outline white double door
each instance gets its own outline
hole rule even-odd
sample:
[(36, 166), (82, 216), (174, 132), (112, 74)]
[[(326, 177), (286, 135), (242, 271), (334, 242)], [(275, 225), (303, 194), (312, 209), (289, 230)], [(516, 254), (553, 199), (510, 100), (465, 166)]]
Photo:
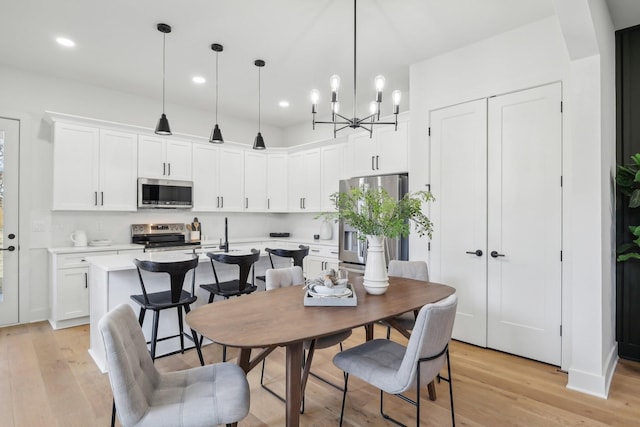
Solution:
[(435, 228), (430, 260), (432, 280), (456, 287), (459, 300), (453, 335), (455, 339), (557, 365), (561, 363), (561, 265), (562, 152), (561, 85), (556, 83), (544, 86), (466, 103), (432, 111), (430, 115), (431, 131), (431, 175), (432, 191), (436, 197), (431, 213)]

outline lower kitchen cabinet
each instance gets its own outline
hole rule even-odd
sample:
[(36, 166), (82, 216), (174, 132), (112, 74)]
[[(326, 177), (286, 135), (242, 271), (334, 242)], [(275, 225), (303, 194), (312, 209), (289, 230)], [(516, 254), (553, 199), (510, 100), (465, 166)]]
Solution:
[(304, 258), (303, 267), (304, 273), (306, 278), (311, 279), (319, 276), (324, 271), (331, 268), (337, 271), (338, 267), (338, 250), (333, 246), (309, 245), (309, 255)]

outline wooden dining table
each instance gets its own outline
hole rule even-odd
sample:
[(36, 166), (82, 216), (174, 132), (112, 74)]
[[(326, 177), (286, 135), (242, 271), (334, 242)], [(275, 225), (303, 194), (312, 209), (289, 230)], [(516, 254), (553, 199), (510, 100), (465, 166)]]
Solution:
[[(455, 289), (447, 285), (389, 276), (389, 288), (384, 295), (371, 295), (366, 293), (362, 284), (362, 276), (351, 280), (357, 299), (357, 306), (305, 306), (303, 302), (305, 291), (302, 286), (294, 286), (256, 293), (201, 306), (191, 311), (185, 318), (189, 326), (205, 337), (219, 344), (239, 348), (238, 364), (247, 373), (277, 347), (286, 347), (286, 426), (299, 426), (303, 380), (301, 372), (304, 341), (329, 335), (345, 330), (363, 326), (367, 329), (367, 339), (373, 339), (373, 323), (411, 311), (418, 310), (424, 305), (436, 302), (455, 293)], [(252, 349), (261, 349), (258, 354), (251, 358)]]

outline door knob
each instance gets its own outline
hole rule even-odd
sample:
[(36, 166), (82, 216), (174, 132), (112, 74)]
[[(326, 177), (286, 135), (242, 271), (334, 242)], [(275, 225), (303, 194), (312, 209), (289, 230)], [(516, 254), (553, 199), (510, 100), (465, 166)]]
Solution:
[(467, 254), (474, 254), (479, 257), (483, 255), (483, 254), (482, 250), (479, 249), (475, 251), (466, 251)]
[(13, 251), (15, 250), (15, 246), (10, 246), (7, 248), (1, 248), (0, 250), (5, 251), (5, 250), (8, 251)]
[(503, 257), (506, 255), (502, 254), (501, 254), (494, 250), (490, 253), (491, 257), (497, 258), (498, 257)]

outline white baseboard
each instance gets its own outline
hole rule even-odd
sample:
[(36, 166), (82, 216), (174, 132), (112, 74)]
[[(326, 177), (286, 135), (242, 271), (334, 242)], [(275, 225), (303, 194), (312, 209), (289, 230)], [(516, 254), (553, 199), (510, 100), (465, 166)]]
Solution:
[(611, 349), (608, 355), (604, 368), (604, 375), (598, 375), (576, 369), (569, 369), (568, 374), (568, 381), (567, 388), (580, 392), (602, 398), (607, 399), (614, 372), (618, 362), (617, 349), (617, 342)]

